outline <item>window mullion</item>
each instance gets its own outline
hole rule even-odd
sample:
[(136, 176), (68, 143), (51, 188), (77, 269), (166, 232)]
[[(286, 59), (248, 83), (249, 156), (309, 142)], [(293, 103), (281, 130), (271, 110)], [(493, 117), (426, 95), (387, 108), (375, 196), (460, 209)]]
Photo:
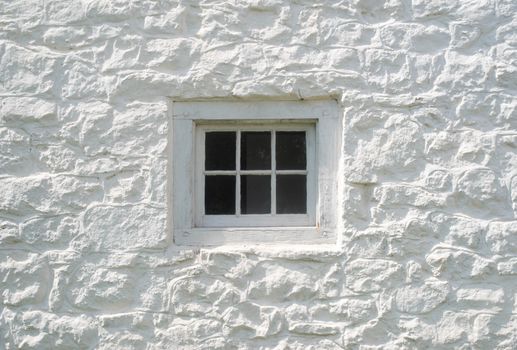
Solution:
[(272, 129), (271, 134), (271, 213), (272, 215), (276, 215), (276, 131)]
[(236, 204), (236, 211), (235, 209), (236, 216), (240, 216), (241, 212), (241, 179), (240, 175), (241, 165), (241, 130), (239, 129), (237, 130), (236, 141), (236, 192), (235, 190), (236, 196), (235, 202)]

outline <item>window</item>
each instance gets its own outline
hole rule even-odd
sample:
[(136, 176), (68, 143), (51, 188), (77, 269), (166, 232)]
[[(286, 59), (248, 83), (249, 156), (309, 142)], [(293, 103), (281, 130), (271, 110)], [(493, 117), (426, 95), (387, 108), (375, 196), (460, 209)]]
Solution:
[(196, 160), (195, 179), (195, 222), (197, 227), (233, 227), (306, 226), (315, 224), (315, 211), (314, 193), (316, 189), (315, 176), (315, 162), (314, 121), (302, 122), (277, 123), (272, 122), (252, 123), (230, 123), (226, 122), (208, 124), (200, 123), (196, 125), (196, 133), (195, 156)]
[(297, 101), (239, 102), (206, 101), (202, 102), (174, 102), (172, 106), (172, 170), (171, 222), (175, 243), (182, 245), (214, 245), (230, 243), (251, 243), (284, 242), (301, 243), (332, 242), (335, 238), (338, 187), (337, 175), (341, 135), (341, 124), (336, 102), (330, 101)]

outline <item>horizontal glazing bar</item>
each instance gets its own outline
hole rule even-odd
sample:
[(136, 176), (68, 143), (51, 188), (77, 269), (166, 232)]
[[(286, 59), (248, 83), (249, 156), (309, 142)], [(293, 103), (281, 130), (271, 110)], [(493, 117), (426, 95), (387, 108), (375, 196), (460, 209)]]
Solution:
[(230, 171), (219, 170), (215, 170), (207, 171), (205, 169), (204, 174), (207, 175), (237, 175), (237, 171), (230, 170)]
[(303, 175), (307, 174), (307, 170), (278, 170), (277, 168), (276, 173), (278, 175)]
[[(244, 175), (271, 175), (273, 171), (269, 170), (240, 170), (239, 172), (235, 171), (204, 171), (205, 176), (206, 175), (235, 175), (239, 174)], [(298, 174), (303, 175), (307, 173), (307, 172), (302, 170), (298, 170), (296, 171), (283, 171), (279, 173), (284, 174)]]
[[(240, 170), (239, 172), (235, 171), (212, 170), (210, 171), (204, 171), (204, 175), (236, 175), (239, 173), (243, 175), (268, 175), (272, 174), (272, 170)], [(276, 174), (283, 175), (306, 175), (308, 171), (304, 170), (276, 170)]]
[(272, 171), (270, 170), (241, 170), (240, 173), (242, 175), (271, 175)]

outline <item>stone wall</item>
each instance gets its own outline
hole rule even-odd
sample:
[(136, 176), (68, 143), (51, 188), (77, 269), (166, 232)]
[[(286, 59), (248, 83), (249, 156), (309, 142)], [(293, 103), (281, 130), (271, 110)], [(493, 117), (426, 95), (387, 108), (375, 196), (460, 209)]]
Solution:
[[(119, 0), (0, 0), (0, 349), (362, 349), (517, 349), (517, 2), (513, 0), (392, 0), (298, 1), (266, 0), (226, 1)], [(344, 117), (343, 167), (344, 199), (339, 243), (334, 247), (224, 247), (196, 250), (175, 247), (167, 228), (168, 98), (214, 98), (256, 99), (338, 98)]]

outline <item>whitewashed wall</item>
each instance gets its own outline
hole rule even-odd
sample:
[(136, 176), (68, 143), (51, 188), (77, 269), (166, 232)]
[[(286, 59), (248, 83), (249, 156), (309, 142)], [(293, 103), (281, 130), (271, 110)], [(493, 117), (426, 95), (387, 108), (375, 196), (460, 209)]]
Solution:
[[(0, 349), (517, 349), (517, 2), (513, 0), (395, 0), (293, 1), (271, 0), (226, 1), (76, 0), (0, 0)], [(344, 157), (344, 197), (339, 246), (298, 250), (287, 247), (190, 251), (174, 247), (167, 228), (168, 98), (305, 99), (327, 97), (338, 98), (344, 113)]]

